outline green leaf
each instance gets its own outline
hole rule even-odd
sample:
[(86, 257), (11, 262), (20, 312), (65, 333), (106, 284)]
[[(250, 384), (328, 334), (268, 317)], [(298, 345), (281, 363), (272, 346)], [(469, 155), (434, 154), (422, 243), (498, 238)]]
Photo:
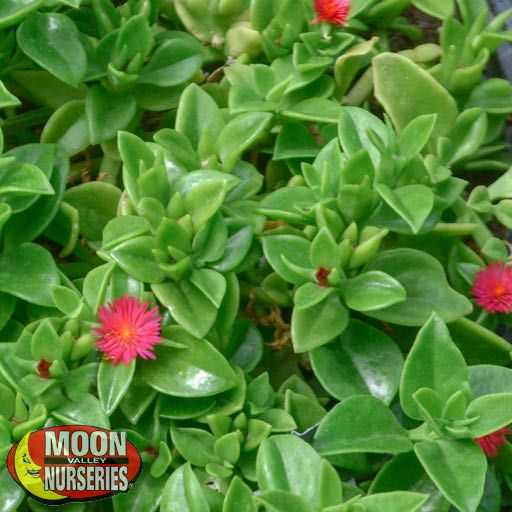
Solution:
[(210, 508), (200, 484), (189, 463), (178, 468), (170, 477), (162, 491), (162, 496), (160, 510), (163, 512), (210, 512)]
[(347, 398), (332, 409), (321, 422), (315, 435), (314, 444), (315, 449), (323, 456), (350, 453), (381, 453), (398, 454), (412, 450), (412, 445), (408, 438), (407, 431), (400, 425), (391, 411), (383, 402), (371, 396), (360, 395)]
[(371, 494), (388, 493), (395, 491), (419, 491), (430, 496), (419, 512), (447, 512), (452, 507), (445, 499), (441, 493), (423, 469), (414, 452), (413, 451), (396, 456), (383, 465), (379, 472), (371, 484), (370, 491)]
[(4, 29), (17, 23), (27, 15), (27, 14), (36, 9), (43, 3), (43, 0), (27, 0), (21, 3), (17, 0), (4, 0), (0, 6), (0, 28)]
[(385, 273), (377, 271), (373, 271), (363, 273), (343, 283), (342, 292), (345, 302), (350, 309), (363, 312), (372, 311), (388, 307), (406, 300), (406, 292), (402, 285), (395, 279)]
[(210, 330), (215, 322), (217, 314), (218, 308), (195, 284), (188, 280), (184, 280), (176, 283), (172, 282), (167, 282), (160, 284), (153, 284), (152, 290), (163, 305), (168, 308), (174, 319), (184, 328), (193, 335), (200, 338), (206, 335)]
[(429, 187), (422, 185), (409, 185), (392, 190), (384, 184), (376, 185), (377, 191), (390, 208), (392, 208), (410, 227), (414, 234), (418, 233), (429, 216), (434, 206), (434, 195), (432, 191)]
[(415, 452), (429, 476), (435, 483), (449, 502), (462, 512), (476, 512), (483, 494), (487, 467), (487, 462), (484, 454), (478, 446), (471, 441), (438, 440), (421, 442), (415, 445)]
[(442, 20), (446, 19), (453, 14), (454, 8), (454, 0), (413, 0), (413, 5), (422, 11), (431, 16), (436, 17)]
[(257, 497), (257, 501), (264, 505), (266, 510), (269, 512), (286, 512), (292, 510), (296, 512), (312, 512), (312, 509), (304, 499), (296, 495), (282, 491), (271, 491), (262, 493)]
[(311, 260), (313, 267), (317, 269), (323, 267), (328, 269), (337, 268), (340, 264), (340, 250), (330, 232), (327, 228), (323, 227), (320, 230), (313, 240), (311, 245), (310, 254)]
[(147, 65), (141, 71), (139, 78), (138, 83), (155, 85), (161, 87), (167, 87), (179, 85), (191, 79), (197, 72), (200, 68), (202, 62), (200, 45), (187, 39), (176, 38), (164, 42), (156, 51)]
[[(11, 93), (10, 93), (1, 80), (0, 81), (0, 108), (16, 107), (22, 104), (19, 99)], [(0, 148), (1, 150), (3, 145), (2, 137), (0, 135)], [(1, 26), (1, 19), (0, 24)]]
[(337, 294), (331, 294), (319, 303), (307, 308), (294, 308), (292, 315), (291, 327), (293, 344), (295, 352), (300, 353), (306, 352), (314, 349), (331, 341), (338, 336), (343, 333), (348, 324), (349, 316), (348, 310), (342, 304)]
[(400, 389), (400, 399), (402, 408), (407, 415), (415, 419), (424, 419), (413, 396), (420, 388), (430, 388), (438, 394), (443, 404), (455, 393), (459, 391), (469, 392), (468, 375), (467, 367), (462, 355), (451, 339), (450, 334), (446, 326), (439, 316), (433, 315), (419, 332), (412, 348), (406, 360), (403, 371)]
[(403, 364), (403, 357), (400, 350), (392, 339), (377, 329), (357, 320), (351, 320), (349, 326), (335, 342), (323, 346), (312, 351), (311, 356), (311, 363), (315, 374), (322, 385), (332, 396), (341, 401), (355, 395), (370, 394), (387, 404), (391, 403), (399, 387), (401, 371)]
[(216, 270), (223, 273), (229, 272), (235, 270), (237, 266), (241, 264), (250, 250), (253, 239), (253, 230), (251, 226), (245, 226), (227, 239), (223, 256), (220, 260), (212, 264), (212, 267)]
[(364, 506), (365, 512), (415, 512), (421, 510), (422, 505), (427, 501), (428, 497), (427, 495), (414, 492), (397, 491), (367, 496), (357, 502)]
[(437, 114), (437, 121), (433, 133), (434, 137), (447, 134), (455, 123), (458, 113), (456, 102), (444, 87), (437, 82), (428, 72), (412, 61), (398, 54), (385, 52), (379, 55), (373, 59), (373, 68), (376, 96), (394, 123), (398, 131), (403, 130), (408, 124), (419, 116), (430, 114)]
[(400, 154), (406, 161), (410, 161), (420, 153), (430, 140), (437, 118), (437, 114), (427, 114), (418, 117), (410, 122), (403, 130), (399, 137)]
[(180, 397), (202, 397), (215, 395), (232, 388), (237, 385), (238, 379), (234, 371), (224, 357), (209, 342), (195, 338), (179, 327), (170, 327), (166, 334), (169, 339), (188, 347), (183, 349), (179, 349), (157, 344), (155, 351), (158, 359), (151, 361), (142, 361), (140, 371), (144, 381), (159, 392)]
[(466, 418), (479, 418), (468, 427), (473, 438), (485, 436), (511, 424), (512, 422), (512, 393), (498, 393), (484, 396), (477, 398), (470, 403), (466, 411)]
[(512, 86), (507, 80), (496, 78), (492, 78), (483, 81), (480, 85), (474, 88), (465, 107), (466, 108), (479, 108), (490, 114), (507, 114), (512, 112), (512, 108), (511, 104), (512, 98)]
[(204, 225), (210, 218), (214, 216), (221, 206), (227, 192), (227, 185), (225, 181), (220, 179), (212, 179), (196, 183), (187, 193), (185, 197), (185, 206), (187, 211), (191, 216), (195, 227), (198, 228)]
[(49, 252), (39, 245), (27, 243), (5, 252), (0, 257), (0, 291), (10, 294), (31, 303), (43, 306), (53, 306), (52, 288), (61, 283), (57, 268)]
[(299, 267), (312, 269), (312, 265), (309, 258), (310, 246), (310, 242), (304, 238), (292, 235), (274, 235), (262, 237), (262, 241), (264, 253), (267, 260), (272, 267), (283, 279), (294, 284), (302, 284), (305, 280), (303, 277), (292, 270), (284, 263), (283, 256), (290, 262)]
[[(257, 478), (260, 489), (264, 492), (275, 491), (287, 492), (300, 497), (314, 510), (340, 503), (342, 495), (341, 483), (336, 473), (330, 465), (320, 457), (312, 447), (296, 436), (286, 435), (281, 435), (266, 439), (261, 445), (257, 457)], [(330, 489), (328, 493), (324, 494), (326, 489)]]
[(5, 463), (0, 471), (0, 512), (15, 512), (22, 504), (26, 497), (26, 494), (22, 487), (13, 479), (6, 466)]
[(406, 301), (381, 310), (366, 312), (368, 316), (387, 322), (410, 326), (421, 326), (429, 319), (433, 312), (437, 313), (445, 322), (451, 322), (472, 312), (472, 304), (468, 299), (451, 288), (448, 283), (443, 267), (439, 262), (427, 253), (407, 248), (401, 248), (382, 252), (367, 266), (366, 271), (381, 271), (396, 279), (405, 288), (407, 295)]
[(219, 150), (218, 152), (226, 170), (231, 170), (235, 165), (242, 154), (266, 133), (269, 128), (273, 118), (272, 114), (266, 113), (256, 112), (254, 113), (248, 113), (239, 115), (229, 122), (220, 133), (217, 143)]
[(155, 248), (155, 241), (154, 237), (146, 236), (141, 236), (126, 241), (118, 245), (110, 254), (111, 258), (128, 274), (136, 279), (146, 283), (160, 283), (165, 279), (165, 275), (156, 260), (153, 252)]
[(231, 482), (226, 494), (223, 507), (222, 512), (256, 512), (256, 506), (254, 502), (251, 489), (236, 475)]
[(218, 106), (209, 94), (204, 91), (196, 84), (191, 84), (182, 93), (176, 116), (176, 130), (187, 137), (195, 148), (197, 149), (201, 140), (206, 135), (215, 141), (225, 125)]
[(158, 508), (162, 495), (162, 489), (168, 478), (167, 474), (158, 478), (154, 478), (151, 474), (149, 469), (143, 466), (142, 472), (137, 479), (137, 482), (129, 492), (125, 493), (120, 493), (112, 497), (112, 501), (114, 506), (114, 512), (124, 512), (131, 509), (147, 512), (155, 512)]
[(361, 108), (353, 107), (343, 107), (339, 121), (338, 128), (338, 135), (342, 148), (349, 158), (353, 157), (362, 150), (367, 150), (375, 167), (379, 167), (381, 158), (380, 151), (375, 145), (370, 137), (373, 131), (382, 141), (387, 142), (389, 137), (388, 130), (382, 121), (377, 117), (368, 111)]
[(49, 319), (43, 319), (32, 336), (31, 347), (32, 356), (34, 360), (39, 361), (43, 359), (49, 362), (53, 362), (55, 360), (62, 359), (63, 353), (63, 346), (53, 325)]
[(82, 394), (79, 399), (75, 401), (69, 400), (62, 404), (51, 413), (56, 419), (66, 425), (93, 425), (102, 428), (110, 429), (109, 420), (98, 399), (94, 396), (90, 394)]
[(85, 111), (87, 119), (90, 140), (92, 144), (97, 144), (108, 141), (115, 138), (118, 132), (127, 128), (137, 111), (137, 105), (134, 97), (126, 92), (122, 93), (111, 92), (99, 84), (88, 89), (85, 106)]
[(220, 462), (214, 451), (215, 437), (207, 431), (196, 428), (179, 428), (171, 427), (171, 435), (174, 446), (185, 460), (195, 466), (204, 467), (208, 464), (214, 462)]
[(87, 60), (84, 48), (80, 40), (79, 33), (75, 25), (67, 15), (55, 13), (35, 13), (28, 17), (21, 25), (17, 31), (17, 37), (18, 43), (24, 53), (42, 67), (64, 82), (74, 87), (78, 86), (86, 72)]
[(276, 161), (280, 160), (284, 160), (292, 158), (307, 158), (314, 157), (319, 153), (319, 148), (314, 139), (311, 133), (303, 123), (286, 123), (282, 128), (276, 140), (273, 159)]
[(108, 183), (97, 181), (81, 184), (68, 189), (64, 195), (64, 200), (79, 211), (80, 219), (80, 232), (90, 241), (98, 241), (102, 239), (102, 235), (103, 229), (110, 220), (116, 216), (117, 206), (121, 196), (121, 191), (116, 187)]
[(119, 132), (118, 139), (119, 152), (123, 161), (123, 182), (127, 193), (134, 204), (138, 204), (140, 199), (140, 193), (138, 187), (138, 182), (141, 166), (145, 169), (149, 169), (153, 167), (155, 158), (154, 155), (147, 145), (137, 136), (127, 132)]
[(481, 397), (487, 395), (502, 393), (512, 393), (512, 369), (499, 366), (486, 365), (469, 366), (469, 380), (472, 393), (475, 398)]
[(107, 415), (111, 415), (115, 411), (121, 400), (126, 393), (131, 383), (135, 370), (135, 359), (128, 364), (121, 364), (113, 365), (109, 360), (102, 360), (99, 366), (97, 378), (97, 382), (98, 396), (101, 404)]
[[(6, 160), (1, 161), (4, 165), (0, 166), (0, 197), (6, 196), (9, 201), (9, 194), (34, 196), (41, 195), (52, 195), (54, 192), (45, 174), (39, 168), (34, 165), (28, 164), (20, 164), (17, 162), (9, 162)], [(16, 203), (10, 204), (16, 212)]]
[(62, 286), (55, 286), (52, 291), (53, 300), (57, 308), (68, 316), (72, 316), (78, 312), (81, 305), (81, 297), (77, 292), (70, 288)]

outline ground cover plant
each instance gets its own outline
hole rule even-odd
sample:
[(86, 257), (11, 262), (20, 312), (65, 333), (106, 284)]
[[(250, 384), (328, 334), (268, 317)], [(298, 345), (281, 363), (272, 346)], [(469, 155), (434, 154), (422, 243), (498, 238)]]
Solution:
[(53, 510), (28, 496), (12, 479), (3, 463), (12, 445), (30, 432), (47, 426), (85, 424), (127, 432), (144, 459), (141, 475), (129, 492), (99, 501), (56, 505), (53, 509), (77, 511), (248, 512), (497, 512), (512, 507), (512, 447), (507, 438), (512, 420), (512, 374), (509, 342), (502, 336), (512, 319), (512, 271), (507, 233), (512, 227), (512, 157), (504, 137), (512, 107), (512, 84), (489, 73), (495, 51), (512, 37), (505, 27), (512, 10), (493, 18), (484, 0), (0, 0), (0, 512)]

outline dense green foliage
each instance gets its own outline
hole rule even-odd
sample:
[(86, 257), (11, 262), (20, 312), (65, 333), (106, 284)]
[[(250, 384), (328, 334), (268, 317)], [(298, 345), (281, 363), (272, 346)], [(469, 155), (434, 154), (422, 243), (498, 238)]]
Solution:
[[(488, 458), (474, 440), (512, 424), (512, 374), (509, 345), (497, 332), (509, 315), (491, 315), (475, 304), (471, 291), (476, 272), (495, 262), (509, 262), (509, 247), (503, 236), (512, 224), (512, 160), (503, 134), (512, 109), (512, 85), (501, 78), (485, 78), (494, 51), (512, 35), (503, 28), (512, 12), (491, 20), (484, 0), (353, 0), (349, 20), (344, 27), (313, 23), (313, 0), (0, 0), (0, 460), (26, 432), (57, 424), (86, 424), (126, 431), (143, 455), (144, 470), (132, 490), (104, 501), (57, 506), (60, 511), (167, 512), (499, 512), (512, 504), (512, 445), (504, 445), (498, 458)], [(94, 347), (98, 308), (128, 294), (157, 307), (162, 317), (162, 341), (156, 348), (157, 359), (114, 365)], [(0, 470), (0, 512), (52, 510), (25, 496), (1, 463)], [(42, 360), (49, 363), (48, 376), (41, 373)]]

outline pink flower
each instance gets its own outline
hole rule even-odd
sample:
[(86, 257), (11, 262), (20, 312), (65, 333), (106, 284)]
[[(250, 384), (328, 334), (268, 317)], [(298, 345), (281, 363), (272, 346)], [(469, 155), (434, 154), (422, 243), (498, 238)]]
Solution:
[(351, 5), (350, 0), (315, 0), (314, 5), (316, 13), (316, 16), (312, 23), (317, 23), (324, 22), (335, 25), (344, 25), (348, 17)]
[(493, 313), (508, 313), (512, 312), (512, 268), (501, 263), (494, 263), (478, 272), (475, 278), (473, 286), (472, 293), (477, 304), (487, 311)]
[(477, 438), (474, 440), (481, 448), (487, 456), (493, 458), (498, 455), (500, 450), (507, 442), (506, 436), (512, 433), (510, 429), (506, 428), (502, 428), (495, 432), (485, 436)]
[(126, 295), (110, 304), (101, 307), (98, 313), (100, 327), (94, 330), (94, 334), (98, 337), (97, 346), (113, 364), (128, 364), (138, 356), (144, 359), (155, 359), (153, 348), (160, 340), (160, 317), (156, 307), (148, 311), (148, 305), (131, 296)]

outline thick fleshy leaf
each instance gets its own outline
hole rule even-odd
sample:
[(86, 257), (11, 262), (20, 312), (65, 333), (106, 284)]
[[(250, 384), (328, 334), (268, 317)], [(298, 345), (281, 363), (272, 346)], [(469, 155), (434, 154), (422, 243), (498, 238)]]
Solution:
[(311, 361), (314, 372), (322, 385), (329, 393), (340, 401), (355, 395), (370, 394), (388, 404), (392, 401), (399, 387), (401, 371), (403, 364), (403, 357), (400, 350), (393, 340), (382, 332), (358, 320), (352, 320), (342, 335), (336, 341), (311, 351)]
[(419, 510), (419, 512), (447, 512), (451, 507), (434, 483), (428, 476), (419, 461), (414, 452), (411, 452), (398, 455), (386, 463), (381, 469), (373, 481), (369, 491), (373, 494), (382, 493), (389, 493), (395, 491), (411, 491), (424, 493), (429, 496), (428, 500)]
[(222, 512), (256, 512), (256, 505), (254, 501), (251, 489), (238, 477), (234, 477), (227, 491)]
[(466, 364), (462, 355), (451, 339), (450, 334), (445, 324), (437, 315), (433, 315), (420, 331), (404, 365), (400, 389), (400, 399), (403, 410), (409, 417), (417, 419), (424, 419), (413, 396), (419, 390), (423, 388), (429, 388), (438, 394), (443, 404), (455, 393), (460, 391), (469, 393), (468, 372)]
[(61, 283), (57, 268), (49, 252), (39, 245), (29, 243), (21, 245), (6, 252), (0, 256), (0, 291), (13, 295), (25, 301), (43, 306), (53, 306), (52, 288)]
[(209, 343), (205, 340), (196, 339), (180, 327), (171, 327), (166, 335), (171, 340), (188, 347), (183, 349), (174, 348), (163, 345), (156, 345), (155, 352), (158, 358), (154, 361), (141, 361), (141, 374), (145, 382), (158, 391), (163, 393), (180, 397), (202, 397), (215, 395), (234, 387), (238, 381), (236, 374), (223, 356)]
[(215, 322), (218, 308), (202, 290), (197, 287), (197, 285), (188, 280), (184, 280), (176, 283), (172, 282), (168, 282), (153, 285), (152, 290), (163, 305), (167, 307), (175, 320), (185, 329), (193, 335), (200, 338), (206, 335), (210, 330)]
[(307, 308), (294, 308), (291, 321), (292, 339), (295, 352), (300, 353), (307, 352), (323, 345), (331, 341), (338, 336), (346, 329), (349, 319), (349, 314), (347, 309), (343, 305), (337, 294), (331, 294), (319, 303)]
[(377, 186), (377, 190), (382, 198), (390, 208), (404, 220), (415, 234), (419, 232), (432, 211), (434, 204), (434, 195), (432, 191), (429, 187), (422, 185), (409, 185), (393, 190), (382, 184)]
[(462, 512), (476, 512), (483, 494), (487, 467), (487, 460), (481, 448), (471, 441), (438, 440), (440, 441), (424, 441), (415, 445), (415, 452), (429, 476), (436, 484), (448, 501)]
[(122, 364), (113, 365), (109, 360), (104, 360), (100, 362), (98, 371), (97, 382), (98, 396), (101, 404), (106, 413), (110, 416), (114, 412), (122, 398), (126, 393), (131, 383), (135, 370), (135, 360), (132, 360), (128, 365)]
[(75, 401), (69, 400), (62, 404), (56, 409), (52, 411), (52, 415), (59, 421), (68, 425), (93, 425), (102, 428), (110, 428), (109, 419), (98, 399), (94, 396), (90, 394), (85, 394)]
[(24, 21), (17, 31), (17, 37), (18, 43), (23, 51), (27, 55), (42, 67), (67, 84), (76, 87), (86, 73), (87, 59), (85, 51), (79, 37), (79, 33), (75, 25), (67, 15), (55, 13), (34, 13)]
[(469, 380), (472, 393), (475, 398), (493, 394), (504, 393), (512, 393), (512, 369), (499, 366), (486, 365), (469, 366)]
[(382, 252), (367, 266), (366, 271), (381, 271), (389, 275), (402, 284), (408, 296), (406, 301), (381, 310), (366, 312), (368, 316), (387, 322), (410, 326), (422, 326), (435, 311), (444, 321), (451, 322), (472, 312), (472, 304), (468, 299), (451, 288), (448, 283), (443, 267), (436, 259), (424, 252), (407, 248), (403, 248)]
[(150, 84), (162, 87), (176, 86), (190, 80), (199, 69), (201, 65), (201, 47), (194, 40), (190, 41), (187, 39), (176, 38), (165, 42), (155, 52), (147, 66), (142, 69), (138, 82), (142, 84)]
[(160, 511), (164, 512), (210, 512), (210, 508), (207, 500), (199, 482), (189, 463), (174, 471), (161, 492), (162, 494)]
[(402, 302), (406, 300), (406, 292), (404, 288), (397, 280), (382, 272), (376, 271), (371, 271), (359, 275), (343, 283), (342, 292), (345, 302), (350, 309), (363, 312), (378, 310)]
[(434, 113), (438, 115), (436, 124), (433, 133), (435, 137), (447, 134), (453, 126), (458, 114), (456, 102), (444, 87), (440, 84), (425, 70), (411, 60), (398, 54), (385, 52), (373, 59), (373, 67), (376, 96), (385, 109), (399, 131), (403, 129), (412, 121), (419, 116)]
[(116, 187), (108, 183), (97, 181), (86, 183), (68, 189), (64, 195), (64, 200), (79, 211), (80, 219), (80, 232), (90, 241), (98, 241), (102, 239), (102, 232), (107, 223), (116, 216), (116, 211), (121, 195), (121, 191)]
[(111, 258), (128, 274), (136, 279), (146, 283), (160, 283), (165, 279), (165, 275), (158, 264), (153, 253), (155, 246), (155, 241), (154, 237), (144, 236), (134, 238), (130, 239), (118, 245), (110, 254)]
[(408, 437), (407, 432), (399, 423), (389, 408), (381, 401), (371, 396), (360, 395), (348, 398), (333, 408), (322, 420), (315, 436), (314, 447), (322, 456), (349, 453), (379, 453), (397, 454), (412, 451), (412, 445)]
[(471, 402), (468, 407), (466, 413), (466, 418), (479, 418), (468, 426), (473, 438), (481, 437), (497, 431), (502, 428), (506, 427), (512, 423), (512, 393), (500, 393), (480, 397)]
[(132, 95), (124, 93), (114, 93), (106, 89), (102, 85), (97, 85), (88, 90), (85, 107), (89, 132), (90, 142), (94, 144), (105, 142), (114, 138), (120, 130), (124, 130), (136, 114), (137, 108), (135, 99)]
[(364, 508), (365, 512), (416, 512), (420, 510), (423, 504), (427, 501), (428, 497), (427, 495), (414, 492), (396, 491), (398, 492), (392, 492), (372, 495), (362, 498), (359, 502)]
[(162, 489), (167, 479), (167, 474), (158, 478), (154, 478), (150, 473), (149, 469), (143, 468), (141, 473), (137, 480), (137, 482), (129, 492), (116, 494), (112, 499), (114, 507), (114, 512), (124, 512), (131, 509), (149, 512), (155, 512), (160, 504), (162, 493)]
[(260, 138), (265, 134), (270, 125), (273, 115), (266, 113), (256, 112), (254, 113), (242, 114), (231, 121), (227, 124), (220, 134), (217, 143), (219, 147), (219, 155), (226, 169), (231, 170), (237, 162), (242, 153), (250, 147)]
[(283, 259), (283, 257), (294, 265), (302, 268), (311, 270), (312, 274), (312, 265), (309, 258), (310, 246), (310, 242), (304, 238), (292, 235), (274, 235), (263, 237), (262, 241), (264, 253), (267, 260), (272, 267), (283, 279), (294, 284), (301, 284), (307, 280), (287, 265)]
[(257, 458), (257, 478), (261, 491), (278, 491), (287, 492), (300, 497), (316, 511), (328, 506), (338, 504), (341, 500), (342, 491), (340, 480), (332, 466), (320, 457), (312, 447), (296, 436), (284, 435), (270, 438), (265, 440), (260, 447)]

